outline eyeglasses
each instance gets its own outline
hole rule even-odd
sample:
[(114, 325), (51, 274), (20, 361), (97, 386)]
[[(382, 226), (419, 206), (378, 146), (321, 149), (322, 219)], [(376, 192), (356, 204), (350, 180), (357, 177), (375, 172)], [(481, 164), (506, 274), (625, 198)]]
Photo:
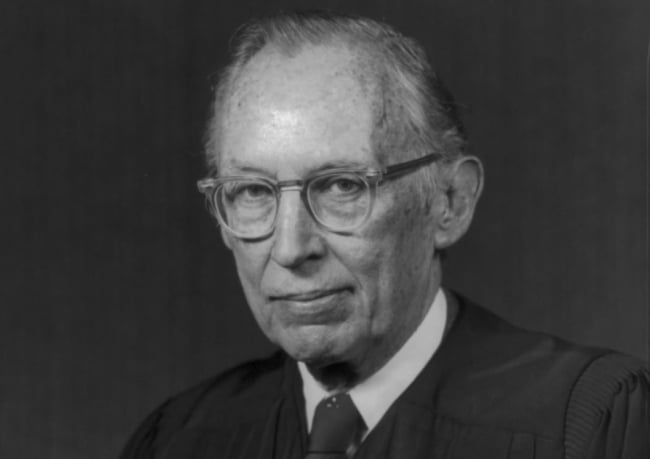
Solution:
[(300, 191), (302, 199), (312, 217), (323, 227), (332, 232), (345, 233), (355, 230), (365, 223), (372, 211), (377, 186), (388, 180), (411, 172), (438, 159), (438, 154), (430, 154), (420, 158), (389, 166), (383, 170), (371, 169), (351, 169), (337, 168), (319, 172), (302, 180), (277, 181), (259, 176), (228, 176), (216, 178), (207, 178), (197, 182), (198, 189), (206, 196), (210, 209), (223, 227), (237, 237), (244, 239), (259, 239), (267, 237), (274, 231), (281, 191)]

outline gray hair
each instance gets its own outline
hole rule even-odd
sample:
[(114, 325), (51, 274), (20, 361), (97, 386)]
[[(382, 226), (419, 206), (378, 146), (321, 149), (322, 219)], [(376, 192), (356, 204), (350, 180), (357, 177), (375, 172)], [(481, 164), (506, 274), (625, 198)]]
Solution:
[[(441, 162), (450, 162), (463, 155), (466, 142), (463, 126), (458, 116), (453, 99), (431, 67), (422, 46), (412, 39), (404, 36), (387, 24), (370, 19), (323, 12), (285, 13), (252, 21), (242, 26), (234, 38), (230, 64), (222, 71), (217, 82), (212, 112), (206, 133), (205, 152), (209, 170), (216, 175), (219, 158), (219, 144), (225, 107), (237, 80), (247, 63), (265, 47), (272, 46), (287, 55), (297, 54), (305, 45), (341, 44), (358, 53), (363, 59), (363, 66), (356, 70), (361, 80), (375, 82), (377, 95), (374, 132), (371, 141), (376, 154), (384, 159), (391, 154), (397, 154), (400, 158), (409, 159), (432, 153), (438, 154)], [(436, 184), (431, 167), (420, 170), (420, 184), (425, 192)]]

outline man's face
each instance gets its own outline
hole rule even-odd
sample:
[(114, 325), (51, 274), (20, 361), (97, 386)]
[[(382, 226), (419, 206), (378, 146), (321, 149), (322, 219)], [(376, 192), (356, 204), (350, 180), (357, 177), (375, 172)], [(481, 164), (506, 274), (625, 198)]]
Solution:
[[(339, 362), (346, 362), (360, 367), (380, 365), (396, 351), (419, 323), (431, 301), (438, 281), (433, 252), (432, 217), (424, 214), (421, 198), (413, 194), (413, 174), (378, 187), (373, 211), (366, 223), (350, 234), (337, 234), (320, 227), (308, 212), (297, 191), (287, 190), (282, 193), (274, 233), (266, 239), (253, 241), (241, 240), (223, 230), (224, 240), (233, 252), (244, 291), (255, 318), (268, 338), (294, 357), (317, 367)], [(373, 124), (371, 101), (350, 69), (354, 57), (342, 49), (311, 47), (290, 58), (265, 50), (251, 61), (236, 86), (225, 112), (219, 164), (220, 175), (255, 175), (281, 180), (305, 179), (310, 173), (334, 166), (381, 167), (371, 147)], [(387, 162), (398, 163), (398, 155)]]

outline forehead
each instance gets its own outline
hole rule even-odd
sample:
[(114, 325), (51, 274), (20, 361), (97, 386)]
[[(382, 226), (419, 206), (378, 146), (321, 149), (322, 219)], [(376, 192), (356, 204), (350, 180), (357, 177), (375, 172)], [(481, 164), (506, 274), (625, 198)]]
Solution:
[(229, 107), (231, 109), (245, 103), (277, 103), (283, 101), (287, 104), (300, 103), (322, 103), (353, 98), (356, 104), (361, 98), (368, 99), (371, 85), (363, 70), (367, 65), (362, 61), (368, 61), (358, 52), (350, 49), (342, 44), (307, 45), (290, 53), (270, 45), (258, 53), (247, 63), (233, 87)]
[(236, 161), (264, 159), (286, 154), (300, 150), (313, 161), (320, 159), (337, 160), (336, 155), (371, 152), (370, 139), (373, 126), (372, 87), (363, 77), (359, 57), (343, 47), (325, 46), (310, 46), (302, 49), (295, 55), (288, 55), (272, 48), (261, 52), (248, 63), (235, 83), (229, 99), (223, 109), (220, 149), (220, 170)]

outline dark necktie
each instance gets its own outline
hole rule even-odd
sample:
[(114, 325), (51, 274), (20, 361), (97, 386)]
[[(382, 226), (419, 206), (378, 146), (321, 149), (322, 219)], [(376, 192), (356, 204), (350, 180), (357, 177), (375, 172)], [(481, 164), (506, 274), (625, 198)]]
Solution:
[(317, 406), (315, 411), (306, 459), (351, 459), (359, 446), (366, 429), (365, 423), (348, 394), (336, 394), (321, 401)]

